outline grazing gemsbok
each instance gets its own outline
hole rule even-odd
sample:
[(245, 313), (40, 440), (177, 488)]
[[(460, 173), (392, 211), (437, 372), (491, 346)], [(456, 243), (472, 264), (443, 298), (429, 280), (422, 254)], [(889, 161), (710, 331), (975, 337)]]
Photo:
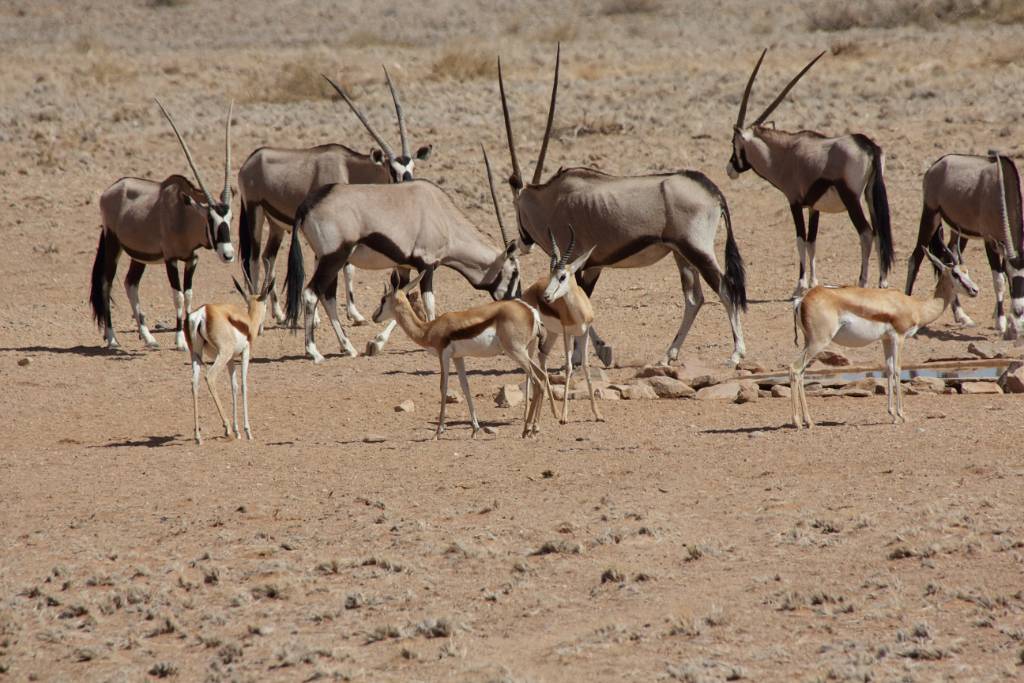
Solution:
[[(786, 195), (795, 225), (800, 273), (794, 296), (817, 284), (815, 257), (816, 241), (820, 212), (833, 213), (847, 212), (859, 235), (861, 246), (861, 267), (858, 282), (859, 287), (866, 287), (873, 237), (877, 239), (879, 252), (879, 287), (886, 287), (888, 274), (893, 262), (893, 249), (889, 210), (883, 174), (884, 156), (881, 148), (865, 135), (857, 134), (829, 137), (814, 131), (787, 132), (763, 124), (801, 78), (825, 53), (821, 53), (807, 64), (786, 86), (769, 106), (749, 126), (744, 122), (751, 89), (766, 53), (765, 48), (756, 64), (744, 91), (732, 139), (733, 152), (726, 169), (730, 178), (735, 179), (743, 172), (751, 169)], [(862, 196), (866, 201), (871, 220), (867, 221), (861, 204)], [(805, 231), (803, 208), (808, 208), (808, 224)]]
[[(540, 316), (536, 310), (521, 300), (496, 301), (462, 311), (448, 312), (431, 321), (424, 320), (414, 311), (407, 294), (423, 275), (422, 271), (410, 283), (404, 284), (395, 270), (372, 320), (377, 323), (394, 319), (416, 344), (433, 352), (440, 359), (440, 413), (434, 438), (438, 439), (445, 430), (445, 417), (450, 362), (454, 360), (461, 388), (469, 408), (473, 438), (480, 429), (465, 370), (464, 357), (491, 357), (504, 354), (519, 364), (527, 376), (527, 397), (524, 408), (524, 438), (537, 432), (542, 400), (546, 393), (555, 411), (546, 373), (533, 359), (543, 332)], [(531, 387), (534, 395), (530, 401)]]
[[(176, 313), (176, 348), (185, 349), (183, 321), (191, 307), (193, 277), (198, 259), (196, 252), (199, 248), (215, 249), (221, 260), (228, 263), (234, 260), (234, 248), (231, 242), (230, 137), (233, 102), (229, 109), (225, 132), (225, 162), (224, 185), (219, 202), (215, 200), (202, 181), (189, 149), (169, 113), (156, 101), (174, 131), (198, 184), (198, 189), (182, 175), (172, 175), (161, 182), (131, 177), (121, 178), (103, 192), (99, 202), (102, 219), (101, 233), (91, 276), (90, 302), (95, 320), (102, 329), (108, 348), (118, 347), (111, 319), (110, 291), (122, 250), (130, 256), (131, 262), (124, 284), (140, 337), (149, 348), (156, 348), (158, 344), (147, 327), (139, 299), (139, 284), (147, 264), (164, 263), (173, 294)], [(184, 261), (184, 293), (179, 276), (178, 261)]]
[(589, 299), (576, 281), (575, 275), (586, 263), (595, 246), (570, 262), (575, 244), (575, 236), (572, 226), (568, 226), (570, 231), (569, 243), (564, 253), (560, 253), (555, 237), (551, 233), (550, 240), (554, 246), (548, 276), (541, 278), (523, 292), (523, 299), (540, 312), (542, 323), (547, 333), (541, 346), (539, 354), (540, 365), (546, 372), (548, 358), (559, 335), (563, 338), (566, 360), (565, 389), (560, 421), (564, 425), (568, 420), (568, 405), (572, 374), (571, 345), (573, 338), (579, 337), (582, 343), (581, 360), (593, 414), (596, 421), (605, 421), (597, 406), (589, 365), (589, 328), (594, 318), (593, 310)]
[[(289, 254), (287, 281), (287, 322), (296, 325), (301, 302), (304, 308), (306, 352), (318, 363), (324, 359), (315, 345), (312, 315), (318, 302), (322, 299), (343, 351), (352, 357), (358, 355), (345, 333), (338, 318), (335, 290), (330, 286), (343, 266), (350, 262), (359, 268), (375, 270), (397, 268), (407, 273), (412, 267), (424, 274), (419, 281), (428, 318), (435, 318), (435, 304), (432, 288), (422, 284), (432, 280), (434, 268), (442, 265), (457, 270), (474, 288), (488, 291), (495, 301), (520, 295), (517, 241), (505, 239), (503, 250), (488, 243), (442, 188), (426, 180), (411, 180), (399, 184), (377, 185), (328, 185), (312, 192), (297, 210)], [(316, 257), (316, 269), (307, 286), (303, 290), (304, 272), (300, 233), (304, 234)], [(379, 351), (396, 325), (393, 321), (367, 345), (367, 354), (372, 355)]]
[[(661, 363), (677, 360), (679, 350), (704, 300), (699, 279), (703, 278), (719, 296), (730, 319), (734, 345), (731, 362), (736, 365), (746, 351), (738, 312), (746, 309), (745, 275), (742, 259), (734, 239), (730, 214), (725, 197), (709, 178), (696, 171), (685, 170), (672, 173), (629, 177), (613, 176), (591, 168), (563, 168), (546, 182), (541, 183), (545, 156), (552, 129), (558, 87), (559, 51), (544, 137), (531, 184), (525, 186), (517, 159), (500, 60), (497, 64), (505, 128), (513, 171), (509, 181), (513, 192), (521, 242), (528, 249), (537, 243), (549, 256), (555, 252), (548, 226), (555, 228), (554, 239), (565, 240), (569, 224), (575, 227), (578, 250), (592, 253), (584, 268), (575, 275), (586, 296), (591, 297), (603, 268), (645, 268), (671, 253), (676, 261), (683, 289), (685, 306), (682, 322)], [(715, 256), (715, 236), (722, 217), (726, 228), (724, 274)], [(589, 327), (597, 355), (606, 366), (612, 363), (612, 349)], [(579, 365), (581, 346), (578, 342), (572, 362)]]
[[(905, 293), (910, 294), (926, 249), (931, 242), (933, 250), (941, 246), (940, 226), (944, 220), (954, 232), (950, 242), (958, 254), (968, 238), (980, 238), (984, 240), (996, 295), (995, 320), (998, 331), (1013, 336), (1024, 324), (1024, 221), (1019, 174), (1013, 161), (1005, 156), (991, 154), (987, 157), (967, 155), (946, 155), (934, 163), (925, 174), (923, 184), (923, 205), (917, 244), (909, 259)], [(1004, 305), (1006, 278), (1010, 284), (1012, 328), (1008, 328)], [(953, 301), (953, 308), (957, 321), (967, 325), (973, 324), (957, 300)]]
[(235, 359), (239, 357), (241, 368), (241, 391), (243, 410), (243, 425), (247, 439), (252, 440), (248, 409), (247, 375), (253, 342), (266, 314), (267, 298), (274, 285), (273, 277), (269, 277), (263, 287), (257, 292), (246, 275), (246, 290), (233, 278), (236, 289), (246, 302), (246, 308), (233, 304), (205, 304), (187, 316), (185, 335), (191, 359), (192, 377), (191, 381), (194, 413), (194, 437), (197, 444), (201, 443), (198, 404), (199, 378), (205, 355), (213, 357), (213, 362), (206, 372), (207, 385), (223, 422), (226, 438), (232, 434), (216, 390), (215, 381), (226, 365), (230, 377), (232, 404), (232, 427), (236, 438), (240, 438), (237, 409), (237, 392), (238, 386)]
[(903, 342), (922, 328), (939, 318), (959, 291), (974, 297), (978, 292), (965, 267), (956, 263), (948, 266), (927, 251), (928, 257), (940, 274), (931, 299), (920, 301), (897, 291), (848, 287), (816, 287), (794, 301), (794, 344), (798, 343), (797, 329), (802, 330), (804, 337), (804, 350), (789, 370), (794, 426), (799, 430), (805, 421), (808, 427), (814, 426), (809, 413), (803, 379), (805, 369), (821, 351), (833, 342), (845, 347), (862, 347), (881, 339), (884, 351), (889, 413), (895, 423), (906, 420), (903, 413), (901, 386), (901, 353)]
[[(379, 146), (366, 155), (339, 144), (327, 144), (305, 149), (259, 148), (248, 157), (239, 170), (238, 179), (241, 202), (239, 244), (243, 266), (251, 279), (259, 280), (260, 252), (264, 221), (270, 223), (269, 235), (262, 253), (262, 265), (266, 273), (273, 273), (276, 257), (285, 232), (290, 230), (298, 207), (310, 192), (327, 184), (381, 184), (412, 179), (416, 160), (423, 161), (429, 158), (432, 146), (423, 146), (411, 157), (404, 116), (398, 94), (385, 67), (385, 74), (397, 115), (401, 145), (401, 155), (397, 155), (378, 132), (372, 127), (364, 114), (337, 84), (325, 77), (338, 92)], [(366, 320), (356, 308), (352, 286), (353, 267), (349, 263), (344, 269), (347, 316), (357, 325), (365, 324)], [(285, 318), (275, 292), (271, 292), (272, 312), (278, 323)]]

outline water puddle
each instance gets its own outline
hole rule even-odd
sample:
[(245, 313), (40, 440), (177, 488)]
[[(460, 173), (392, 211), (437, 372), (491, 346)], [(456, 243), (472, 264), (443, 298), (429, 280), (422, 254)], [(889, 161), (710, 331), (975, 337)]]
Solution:
[[(993, 381), (999, 378), (1009, 365), (1017, 359), (983, 359), (985, 360), (947, 361), (902, 368), (900, 381), (909, 381), (915, 377), (924, 377), (937, 378), (949, 382), (972, 381)], [(820, 368), (805, 372), (805, 381), (818, 383), (825, 387), (839, 387), (868, 378), (885, 379), (885, 374), (882, 368), (859, 370), (850, 369), (845, 371), (837, 368)], [(787, 384), (789, 380), (788, 373), (767, 374), (748, 377), (760, 385)]]

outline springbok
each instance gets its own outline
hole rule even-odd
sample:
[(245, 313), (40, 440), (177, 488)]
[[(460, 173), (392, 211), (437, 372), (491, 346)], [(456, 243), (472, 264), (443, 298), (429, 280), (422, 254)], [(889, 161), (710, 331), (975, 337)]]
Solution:
[(979, 291), (961, 264), (946, 265), (930, 253), (925, 252), (940, 274), (931, 299), (920, 301), (897, 291), (846, 287), (816, 287), (794, 301), (794, 343), (798, 343), (798, 329), (803, 331), (805, 348), (789, 370), (794, 426), (800, 430), (805, 422), (809, 428), (814, 426), (809, 413), (803, 379), (805, 369), (831, 342), (848, 347), (862, 347), (881, 339), (884, 350), (888, 400), (888, 412), (895, 424), (906, 419), (903, 413), (901, 386), (901, 353), (903, 342), (922, 328), (939, 318), (959, 291), (974, 297)]
[[(815, 131), (786, 132), (763, 124), (800, 79), (825, 53), (818, 54), (788, 83), (769, 106), (749, 126), (744, 122), (751, 89), (766, 53), (765, 49), (754, 67), (744, 91), (732, 138), (732, 155), (726, 167), (729, 177), (736, 180), (742, 172), (752, 169), (786, 196), (796, 229), (797, 248), (800, 261), (800, 273), (794, 296), (817, 285), (815, 251), (820, 212), (837, 213), (847, 212), (859, 235), (861, 246), (861, 265), (858, 286), (866, 287), (873, 237), (877, 240), (879, 253), (879, 286), (884, 288), (893, 262), (893, 248), (889, 210), (884, 178), (884, 154), (879, 146), (864, 134), (850, 134), (831, 138)], [(871, 220), (866, 219), (862, 206), (862, 197), (866, 200)], [(808, 208), (808, 223), (805, 230), (803, 208)]]
[[(326, 77), (380, 147), (363, 154), (339, 144), (327, 144), (305, 149), (259, 148), (248, 157), (239, 170), (238, 180), (241, 203), (239, 243), (243, 267), (250, 278), (259, 279), (260, 253), (264, 221), (270, 223), (269, 235), (262, 253), (263, 270), (273, 274), (276, 257), (285, 232), (290, 231), (297, 208), (309, 193), (324, 185), (338, 183), (360, 184), (371, 183), (381, 184), (412, 179), (416, 161), (425, 161), (431, 154), (432, 146), (422, 146), (411, 156), (404, 115), (398, 94), (385, 67), (385, 75), (397, 115), (401, 145), (401, 155), (396, 154), (343, 89)], [(350, 263), (344, 270), (347, 316), (358, 326), (367, 321), (355, 306), (352, 284), (353, 269)], [(272, 311), (277, 322), (282, 322), (284, 317), (275, 292), (271, 292)]]
[[(287, 323), (295, 326), (299, 315), (300, 299), (304, 307), (305, 349), (317, 364), (324, 359), (315, 346), (312, 318), (317, 302), (322, 300), (343, 351), (352, 357), (358, 355), (345, 333), (338, 318), (334, 289), (330, 286), (343, 266), (350, 262), (362, 269), (413, 268), (425, 274), (418, 278), (428, 319), (435, 318), (435, 305), (432, 287), (423, 284), (432, 281), (434, 267), (444, 265), (456, 270), (475, 288), (487, 290), (495, 301), (518, 296), (521, 290), (518, 261), (518, 243), (502, 234), (505, 248), (500, 249), (486, 242), (476, 228), (441, 188), (426, 180), (411, 180), (399, 184), (377, 185), (327, 185), (311, 193), (297, 211), (289, 254), (287, 281)], [(304, 234), (316, 257), (316, 269), (306, 288), (302, 288), (305, 277), (299, 232)], [(368, 344), (367, 355), (375, 355), (396, 326), (394, 320)]]
[[(185, 349), (183, 321), (191, 307), (193, 277), (197, 265), (199, 248), (215, 249), (222, 262), (234, 261), (234, 248), (231, 242), (230, 137), (233, 102), (229, 109), (225, 131), (225, 162), (224, 185), (219, 202), (215, 200), (202, 181), (189, 149), (167, 110), (157, 100), (157, 105), (172, 127), (198, 184), (198, 189), (182, 175), (172, 175), (161, 182), (131, 177), (121, 178), (102, 193), (99, 203), (102, 220), (101, 233), (92, 270), (90, 300), (94, 318), (103, 331), (108, 349), (119, 347), (111, 321), (110, 291), (122, 250), (130, 256), (131, 262), (124, 284), (140, 337), (150, 349), (159, 346), (148, 329), (139, 299), (139, 284), (147, 264), (164, 263), (172, 290), (176, 312), (176, 348)], [(179, 276), (178, 261), (184, 261), (184, 293)]]
[[(675, 257), (686, 302), (682, 322), (661, 363), (667, 364), (677, 359), (679, 350), (704, 300), (700, 284), (701, 277), (718, 294), (730, 319), (734, 345), (730, 362), (735, 365), (746, 353), (738, 311), (746, 309), (745, 274), (742, 260), (734, 238), (727, 200), (714, 183), (701, 172), (685, 170), (672, 173), (626, 177), (610, 175), (591, 168), (563, 168), (542, 184), (543, 167), (554, 119), (560, 59), (559, 47), (545, 133), (531, 184), (525, 186), (516, 154), (500, 59), (498, 63), (499, 85), (508, 146), (513, 170), (510, 180), (522, 243), (528, 252), (537, 243), (549, 256), (555, 252), (548, 226), (558, 226), (553, 238), (565, 240), (568, 224), (575, 227), (578, 250), (592, 253), (584, 269), (577, 273), (577, 279), (587, 297), (591, 297), (603, 268), (630, 268), (650, 266), (670, 253)], [(713, 248), (720, 218), (726, 226), (725, 273), (720, 268)], [(597, 355), (606, 366), (612, 363), (612, 349), (589, 327)], [(577, 344), (573, 362), (580, 363), (581, 344)]]
[(560, 421), (564, 425), (568, 420), (568, 405), (572, 374), (571, 339), (579, 337), (582, 343), (581, 360), (593, 414), (596, 421), (605, 421), (597, 406), (589, 365), (589, 330), (594, 318), (593, 310), (589, 299), (576, 281), (575, 274), (584, 267), (595, 246), (572, 261), (575, 238), (572, 226), (568, 226), (570, 231), (570, 241), (564, 253), (560, 253), (554, 234), (549, 237), (554, 246), (548, 276), (541, 278), (523, 292), (523, 299), (540, 312), (542, 323), (547, 333), (540, 348), (539, 357), (540, 364), (546, 373), (549, 355), (559, 335), (563, 338), (566, 360), (565, 390)]
[[(933, 251), (942, 245), (940, 226), (944, 220), (954, 232), (950, 242), (958, 256), (968, 237), (983, 239), (992, 275), (996, 299), (994, 316), (997, 330), (1012, 337), (1024, 326), (1024, 224), (1019, 174), (1013, 161), (1007, 157), (992, 153), (987, 157), (968, 155), (946, 155), (934, 163), (925, 174), (923, 184), (923, 204), (917, 244), (909, 259), (905, 292), (910, 294), (926, 249), (931, 242)], [(954, 299), (952, 306), (957, 322), (973, 326), (973, 322), (964, 312), (958, 299)], [(1010, 283), (1012, 329), (1008, 328), (1004, 305), (1006, 278)]]
[[(519, 299), (492, 302), (462, 311), (448, 312), (431, 321), (424, 320), (415, 313), (407, 295), (423, 276), (423, 272), (404, 285), (396, 269), (372, 319), (378, 323), (394, 319), (416, 344), (434, 353), (440, 359), (440, 413), (434, 438), (439, 439), (444, 430), (450, 362), (454, 360), (461, 388), (469, 409), (473, 438), (480, 429), (465, 370), (464, 357), (491, 357), (504, 354), (521, 366), (527, 377), (527, 398), (525, 402), (523, 439), (537, 432), (543, 398), (546, 393), (555, 411), (546, 372), (532, 359), (544, 330), (537, 310)], [(531, 386), (534, 394), (530, 400)]]
[(204, 362), (204, 354), (213, 357), (213, 362), (206, 372), (207, 385), (223, 422), (226, 438), (232, 434), (215, 387), (216, 378), (226, 366), (230, 377), (232, 404), (232, 427), (236, 438), (240, 438), (237, 409), (237, 392), (238, 386), (235, 359), (239, 357), (241, 368), (241, 392), (243, 408), (243, 426), (247, 439), (252, 439), (248, 407), (247, 372), (254, 340), (266, 314), (267, 298), (274, 285), (273, 277), (269, 277), (263, 287), (257, 292), (246, 275), (246, 290), (232, 277), (236, 288), (246, 302), (245, 308), (232, 304), (206, 304), (188, 315), (185, 336), (191, 359), (192, 377), (191, 381), (194, 413), (194, 440), (201, 445), (198, 402), (198, 391), (200, 372)]

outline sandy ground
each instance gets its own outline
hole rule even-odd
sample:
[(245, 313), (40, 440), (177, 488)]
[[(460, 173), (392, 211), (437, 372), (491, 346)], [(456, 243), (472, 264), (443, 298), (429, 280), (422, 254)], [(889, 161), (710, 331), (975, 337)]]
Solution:
[[(888, 425), (883, 398), (810, 398), (820, 429), (799, 433), (787, 427), (789, 401), (767, 398), (743, 405), (677, 400), (605, 402), (602, 425), (577, 401), (568, 426), (547, 418), (540, 439), (518, 439), (520, 410), (494, 407), (496, 389), (519, 378), (507, 360), (469, 362), (481, 417), (499, 433), (470, 441), (464, 404), (450, 407), (456, 422), (441, 442), (430, 441), (437, 409), (437, 362), (398, 333), (381, 357), (342, 358), (328, 329), (318, 335), (328, 361), (317, 367), (302, 357), (301, 338), (273, 326), (258, 340), (251, 375), (254, 442), (192, 443), (187, 356), (173, 349), (173, 332), (157, 332), (162, 349), (147, 352), (135, 335), (122, 287), (116, 284), (114, 318), (124, 351), (105, 352), (87, 309), (88, 279), (98, 233), (98, 194), (121, 175), (163, 177), (186, 166), (151, 97), (158, 95), (175, 112), (208, 178), (220, 176), (222, 119), (229, 97), (236, 98), (235, 167), (258, 145), (305, 146), (336, 140), (366, 150), (368, 138), (348, 112), (323, 95), (317, 73), (335, 74), (349, 85), (381, 129), (395, 134), (378, 65), (386, 62), (402, 88), (414, 144), (435, 144), (420, 173), (442, 185), (491, 239), (498, 240), (477, 150), (481, 141), (508, 173), (492, 57), (499, 49), (506, 63), (521, 156), (534, 159), (541, 135), (555, 39), (563, 41), (564, 79), (549, 167), (585, 164), (624, 174), (680, 168), (702, 169), (726, 191), (747, 269), (751, 309), (743, 319), (750, 359), (779, 370), (795, 357), (788, 297), (797, 276), (791, 219), (783, 197), (751, 173), (731, 183), (724, 174), (735, 107), (758, 49), (772, 46), (750, 108), (755, 111), (818, 49), (832, 51), (774, 116), (779, 128), (865, 132), (886, 148), (900, 287), (917, 228), (921, 172), (942, 153), (999, 150), (1021, 157), (1022, 26), (973, 21), (829, 33), (809, 31), (807, 3), (508, 3), (491, 10), (490, 3), (262, 2), (239, 4), (193, 0), (169, 5), (15, 1), (0, 5), (0, 167), (6, 207), (0, 309), (0, 408), (4, 435), (0, 469), (0, 680), (293, 680), (418, 681), (993, 680), (1020, 677), (1023, 633), (1020, 400), (1010, 395), (906, 397), (909, 425)], [(594, 297), (600, 330), (616, 349), (615, 380), (661, 357), (682, 316), (677, 272), (669, 258), (653, 268), (606, 273)], [(948, 315), (906, 346), (906, 362), (964, 355), (968, 341), (987, 341), (1012, 352), (992, 329), (993, 295), (981, 247), (966, 254), (983, 294), (967, 306), (980, 326), (960, 329)], [(732, 346), (722, 306), (711, 295), (680, 355), (688, 367), (723, 369)], [(828, 282), (851, 283), (860, 264), (856, 236), (846, 217), (826, 216), (819, 239), (819, 271)], [(203, 252), (196, 285), (197, 303), (231, 299), (230, 267)], [(174, 326), (163, 269), (150, 269), (141, 290), (149, 318)], [(448, 311), (484, 301), (452, 271), (438, 279), (439, 307)], [(383, 274), (359, 272), (356, 291), (364, 315), (375, 307)], [(212, 402), (204, 395), (201, 410), (207, 435), (219, 432)], [(371, 325), (349, 330), (358, 349), (377, 331)], [(542, 254), (523, 260), (531, 279), (547, 266)], [(849, 353), (858, 362), (879, 362), (880, 348)], [(416, 402), (412, 414), (392, 410), (406, 398)]]

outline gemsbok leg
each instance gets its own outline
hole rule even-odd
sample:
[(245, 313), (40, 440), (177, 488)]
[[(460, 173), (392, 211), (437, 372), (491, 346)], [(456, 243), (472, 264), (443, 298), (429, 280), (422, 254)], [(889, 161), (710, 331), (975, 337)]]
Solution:
[(126, 292), (131, 308), (133, 316), (137, 324), (140, 337), (148, 348), (157, 348), (159, 345), (148, 329), (141, 307), (139, 296), (139, 285), (147, 264), (132, 260), (124, 282)]

